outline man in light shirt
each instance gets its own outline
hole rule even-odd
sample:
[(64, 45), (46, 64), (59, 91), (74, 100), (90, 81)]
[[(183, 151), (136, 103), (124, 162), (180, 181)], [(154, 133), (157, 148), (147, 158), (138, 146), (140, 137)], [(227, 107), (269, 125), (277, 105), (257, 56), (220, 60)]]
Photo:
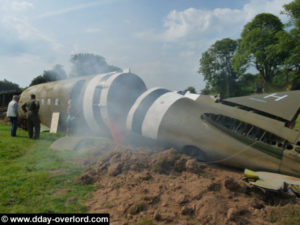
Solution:
[(12, 124), (11, 131), (11, 136), (14, 137), (16, 136), (16, 134), (18, 123), (18, 116), (20, 115), (20, 111), (18, 103), (19, 99), (19, 96), (15, 95), (14, 94), (12, 101), (9, 102), (7, 112), (7, 117), (10, 118)]

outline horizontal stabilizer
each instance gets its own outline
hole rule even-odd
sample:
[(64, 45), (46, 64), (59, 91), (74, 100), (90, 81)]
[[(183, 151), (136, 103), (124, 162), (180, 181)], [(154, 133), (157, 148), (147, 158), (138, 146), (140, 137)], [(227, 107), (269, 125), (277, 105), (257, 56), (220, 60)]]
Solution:
[(237, 97), (225, 99), (222, 101), (236, 105), (243, 106), (275, 116), (283, 119), (288, 121), (292, 121), (296, 116), (297, 113), (299, 113), (300, 101), (300, 92), (298, 89), (297, 91), (281, 92), (269, 94), (256, 94), (249, 96), (241, 97)]

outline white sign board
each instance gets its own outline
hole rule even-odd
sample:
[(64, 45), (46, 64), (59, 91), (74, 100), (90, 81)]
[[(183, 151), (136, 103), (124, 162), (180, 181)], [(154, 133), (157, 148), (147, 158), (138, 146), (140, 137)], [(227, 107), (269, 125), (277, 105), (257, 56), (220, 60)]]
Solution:
[(50, 129), (50, 133), (57, 133), (59, 118), (60, 113), (59, 112), (55, 112), (51, 114), (53, 115), (52, 116)]

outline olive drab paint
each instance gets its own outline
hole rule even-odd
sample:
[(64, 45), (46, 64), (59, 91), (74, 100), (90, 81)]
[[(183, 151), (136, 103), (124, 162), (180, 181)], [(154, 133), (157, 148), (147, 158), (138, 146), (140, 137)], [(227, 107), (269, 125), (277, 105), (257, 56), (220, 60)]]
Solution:
[(20, 105), (29, 99), (30, 94), (34, 93), (41, 104), (40, 109), (40, 117), (43, 124), (50, 126), (52, 112), (59, 112), (61, 116), (59, 126), (63, 127), (67, 112), (68, 101), (73, 100), (80, 122), (79, 129), (83, 135), (104, 136), (110, 136), (120, 143), (132, 135), (136, 139), (148, 138), (163, 146), (170, 147), (175, 147), (184, 152), (209, 163), (219, 163), (241, 168), (279, 172), (300, 177), (300, 132), (294, 129), (295, 122), (299, 114), (300, 100), (300, 91), (281, 92), (265, 94), (257, 94), (249, 96), (225, 99), (220, 101), (211, 96), (183, 94), (179, 92), (172, 91), (162, 88), (152, 88), (147, 90), (145, 84), (138, 76), (128, 72), (115, 72), (86, 77), (81, 77), (37, 85), (27, 89), (21, 94)]

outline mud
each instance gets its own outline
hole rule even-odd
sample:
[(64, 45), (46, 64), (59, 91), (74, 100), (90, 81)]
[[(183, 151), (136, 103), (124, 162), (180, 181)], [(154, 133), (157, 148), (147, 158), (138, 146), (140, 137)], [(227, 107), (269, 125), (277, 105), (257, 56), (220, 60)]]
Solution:
[(255, 189), (243, 181), (242, 171), (232, 169), (216, 165), (209, 165), (198, 161), (173, 149), (137, 149), (121, 146), (115, 146), (113, 151), (99, 157), (97, 161), (93, 163), (79, 179), (82, 184), (93, 184), (98, 188), (91, 199), (86, 202), (89, 213), (110, 213), (111, 224), (180, 224), (184, 225), (193, 224), (273, 224), (272, 215), (275, 209), (295, 208), (300, 206), (299, 199), (293, 196), (276, 193), (266, 193), (259, 189)]

